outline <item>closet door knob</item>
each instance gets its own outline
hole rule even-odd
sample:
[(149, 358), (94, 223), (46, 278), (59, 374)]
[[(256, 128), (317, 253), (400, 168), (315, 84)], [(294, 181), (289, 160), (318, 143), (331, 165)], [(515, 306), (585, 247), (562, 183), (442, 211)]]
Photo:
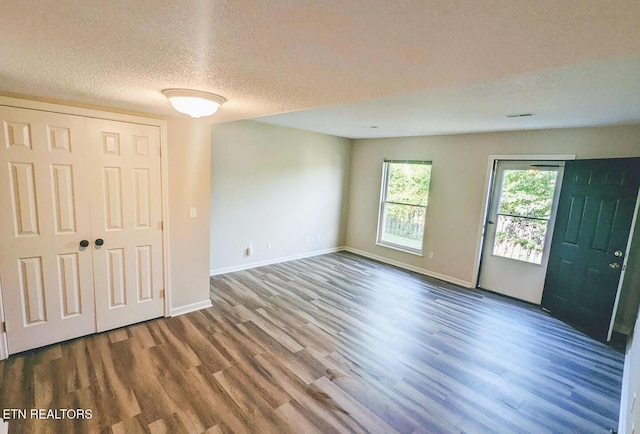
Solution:
[(79, 244), (81, 248), (82, 247), (84, 248), (87, 247), (89, 245), (89, 241), (87, 240), (81, 240)]
[(99, 238), (95, 240), (95, 245), (98, 246), (102, 246), (104, 244), (104, 240), (100, 238)]

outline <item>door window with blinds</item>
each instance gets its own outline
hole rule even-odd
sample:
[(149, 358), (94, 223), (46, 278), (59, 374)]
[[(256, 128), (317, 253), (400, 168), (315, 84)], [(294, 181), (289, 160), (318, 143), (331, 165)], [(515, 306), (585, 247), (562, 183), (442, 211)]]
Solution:
[(381, 193), (381, 199), (378, 222), (377, 244), (417, 254), (422, 254), (425, 228), (425, 220), (428, 203), (431, 172), (431, 161), (393, 160), (385, 160), (383, 164), (383, 171)]

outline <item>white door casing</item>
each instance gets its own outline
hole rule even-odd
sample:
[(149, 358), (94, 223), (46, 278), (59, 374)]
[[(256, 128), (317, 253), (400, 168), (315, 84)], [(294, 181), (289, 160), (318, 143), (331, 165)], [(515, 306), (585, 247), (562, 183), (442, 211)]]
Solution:
[(0, 321), (2, 325), (0, 328), (0, 360), (3, 360), (9, 357), (9, 353), (7, 341), (7, 335), (5, 329), (5, 320), (4, 309), (2, 299), (3, 295), (2, 294), (2, 282), (0, 277)]
[[(164, 312), (164, 302), (161, 297), (163, 270), (160, 163), (160, 127), (86, 118), (79, 116), (5, 107), (0, 107), (0, 189), (2, 204), (0, 211), (0, 265), (10, 354), (60, 341), (161, 316)], [(90, 242), (86, 249), (80, 246), (81, 239)], [(94, 243), (99, 237), (105, 241), (102, 247)]]

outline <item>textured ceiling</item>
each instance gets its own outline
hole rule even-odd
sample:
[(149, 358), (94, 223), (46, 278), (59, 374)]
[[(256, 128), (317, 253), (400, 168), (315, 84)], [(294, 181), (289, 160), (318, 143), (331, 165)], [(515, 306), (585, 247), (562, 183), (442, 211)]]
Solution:
[[(429, 117), (439, 115), (433, 104), (441, 101), (445, 107), (460, 105), (468, 96), (478, 114), (510, 107), (518, 111), (517, 99), (538, 92), (573, 84), (572, 73), (587, 87), (575, 87), (570, 94), (580, 100), (594, 83), (589, 77), (591, 69), (602, 75), (602, 69), (616, 67), (633, 93), (634, 74), (618, 68), (637, 67), (640, 50), (640, 1), (512, 0), (411, 0), (394, 2), (386, 0), (277, 0), (111, 1), (97, 0), (2, 0), (0, 19), (0, 91), (169, 116), (176, 116), (160, 92), (164, 88), (185, 87), (219, 93), (229, 100), (210, 121), (224, 122), (332, 106), (338, 111), (313, 127), (329, 133), (327, 126), (349, 104), (361, 102), (374, 114), (391, 103), (395, 110), (386, 113), (396, 135), (423, 134), (412, 125), (402, 126), (404, 104), (430, 105)], [(356, 137), (366, 119), (353, 118), (352, 124), (344, 126), (341, 135)], [(442, 132), (466, 131), (462, 126), (444, 126)], [(608, 119), (605, 123), (639, 121), (629, 116), (625, 119)], [(616, 79), (596, 86), (616, 88)], [(302, 127), (291, 113), (292, 120), (279, 122)], [(470, 115), (470, 123), (484, 119)], [(627, 103), (638, 105), (638, 98)]]
[[(392, 137), (556, 128), (598, 126), (640, 122), (640, 54), (599, 62), (554, 68), (539, 72), (506, 77), (495, 80), (454, 87), (434, 89), (345, 104), (258, 118), (261, 122), (297, 128), (350, 138)], [(505, 115), (529, 113), (534, 116), (509, 118)]]

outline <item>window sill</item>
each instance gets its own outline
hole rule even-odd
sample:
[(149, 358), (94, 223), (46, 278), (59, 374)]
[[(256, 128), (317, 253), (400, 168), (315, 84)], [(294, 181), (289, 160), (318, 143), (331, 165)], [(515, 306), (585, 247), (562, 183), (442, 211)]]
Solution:
[(378, 242), (374, 243), (378, 246), (379, 246), (402, 252), (421, 257), (424, 257), (424, 254), (422, 252), (414, 251), (404, 248), (395, 245)]

